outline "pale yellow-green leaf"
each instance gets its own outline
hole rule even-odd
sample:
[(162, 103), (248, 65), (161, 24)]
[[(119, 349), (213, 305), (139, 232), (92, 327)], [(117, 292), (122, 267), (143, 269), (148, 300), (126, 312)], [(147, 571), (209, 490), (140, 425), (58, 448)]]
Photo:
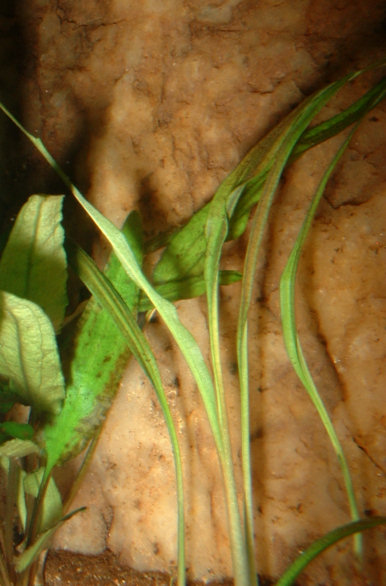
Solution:
[(9, 458), (13, 457), (18, 458), (24, 457), (31, 454), (40, 452), (40, 448), (36, 444), (30, 440), (13, 439), (6, 442), (0, 446), (0, 457), (5, 457)]
[(53, 327), (51, 322), (40, 307), (34, 303), (1, 290), (0, 295), (0, 374), (10, 380), (20, 403), (28, 405), (40, 412), (56, 413), (60, 408), (64, 395), (64, 382)]
[[(62, 513), (62, 500), (59, 491), (53, 478), (51, 477), (46, 488), (42, 505), (42, 515), (40, 523), (40, 530), (44, 531), (55, 525), (60, 520)], [(45, 469), (41, 468), (32, 473), (24, 475), (24, 487), (25, 493), (37, 498), (42, 482)]]
[(32, 195), (19, 212), (0, 261), (0, 288), (20, 297), (25, 298), (39, 305), (52, 321), (56, 330), (60, 329), (64, 316), (65, 308), (67, 304), (66, 285), (67, 276), (66, 257), (63, 246), (64, 238), (64, 231), (61, 224), (63, 196), (54, 196)]

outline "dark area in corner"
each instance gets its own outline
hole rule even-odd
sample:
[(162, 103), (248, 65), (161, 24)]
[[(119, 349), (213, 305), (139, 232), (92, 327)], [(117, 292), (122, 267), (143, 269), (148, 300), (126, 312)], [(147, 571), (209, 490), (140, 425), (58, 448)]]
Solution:
[[(25, 57), (24, 53), (25, 49), (22, 40), (20, 23), (15, 16), (16, 8), (15, 3), (11, 0), (2, 0), (0, 11), (0, 98), (8, 108), (12, 109), (16, 116), (20, 116), (21, 106), (21, 81), (23, 76)], [(10, 220), (17, 211), (23, 201), (22, 188), (24, 170), (18, 161), (21, 147), (21, 139), (19, 131), (9, 122), (3, 113), (0, 113), (0, 226), (1, 230), (0, 245), (4, 242), (6, 233), (8, 232)]]
[[(25, 123), (24, 113), (31, 98), (29, 90), (31, 83), (38, 83), (38, 44), (36, 32), (40, 17), (22, 0), (1, 0), (0, 5), (0, 99), (4, 104), (21, 122)], [(65, 193), (63, 183), (19, 130), (0, 111), (0, 251), (4, 245), (18, 211), (32, 193), (59, 194)], [(57, 160), (71, 178), (75, 177), (75, 161), (81, 147), (81, 137), (77, 135), (71, 145), (61, 152)], [(65, 200), (65, 215), (74, 216), (74, 204), (69, 197)], [(89, 222), (78, 208), (76, 212), (77, 222)], [(91, 229), (86, 231), (85, 241), (90, 239)], [(36, 129), (28, 128), (34, 135), (38, 134)], [(87, 185), (80, 185), (84, 191)]]

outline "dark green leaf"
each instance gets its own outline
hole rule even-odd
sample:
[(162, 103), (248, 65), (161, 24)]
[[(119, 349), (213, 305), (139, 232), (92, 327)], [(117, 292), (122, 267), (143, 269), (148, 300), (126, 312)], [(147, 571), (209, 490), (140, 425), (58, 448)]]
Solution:
[[(199, 276), (197, 277), (188, 277), (180, 281), (172, 281), (155, 287), (156, 291), (163, 297), (171, 301), (175, 301), (197, 297), (205, 293), (205, 281), (203, 277)], [(227, 270), (225, 271), (220, 271), (219, 278), (221, 285), (228, 285), (240, 281), (241, 277), (241, 273), (237, 271)], [(145, 311), (152, 308), (152, 306), (145, 295), (141, 295), (139, 305), (139, 311)]]
[(21, 439), (32, 439), (33, 435), (34, 435), (34, 431), (33, 427), (28, 424), (24, 423), (19, 423), (11, 421), (7, 421), (0, 424), (0, 432), (11, 438), (11, 437)]

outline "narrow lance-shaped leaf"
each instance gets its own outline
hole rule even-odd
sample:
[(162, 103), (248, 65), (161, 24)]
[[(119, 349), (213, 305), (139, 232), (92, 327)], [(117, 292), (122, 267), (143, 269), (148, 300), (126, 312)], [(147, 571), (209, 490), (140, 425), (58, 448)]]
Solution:
[(37, 412), (47, 412), (53, 414), (59, 411), (64, 397), (64, 384), (54, 330), (51, 322), (41, 308), (36, 304), (3, 291), (0, 294), (0, 374), (10, 379), (15, 395), (20, 403), (31, 406)]
[(85, 510), (84, 506), (67, 514), (63, 517), (51, 528), (38, 535), (37, 540), (20, 555), (16, 559), (15, 566), (18, 573), (24, 572), (30, 565), (36, 561), (43, 550), (47, 549), (47, 545), (55, 532), (69, 519), (79, 512)]
[[(247, 507), (247, 546), (241, 527), (231, 460), (231, 456), (222, 373), (219, 336), (218, 279), (221, 251), (228, 233), (228, 219), (232, 214), (241, 195), (242, 187), (236, 187), (239, 177), (248, 177), (253, 169), (259, 177), (264, 175), (269, 168), (273, 169), (268, 173), (257, 215), (258, 219), (248, 244), (243, 281), (238, 333), (238, 346), (239, 372), (247, 372), (245, 361), (247, 342), (246, 320), (250, 300), (252, 281), (255, 270), (256, 260), (264, 228), (274, 193), (282, 171), (297, 141), (313, 117), (343, 84), (345, 80), (330, 85), (305, 101), (281, 124), (269, 136), (265, 146), (251, 151), (250, 156), (244, 160), (244, 167), (230, 175), (225, 183), (218, 190), (209, 208), (206, 226), (207, 249), (205, 259), (205, 278), (207, 286), (208, 313), (212, 362), (215, 382), (217, 405), (217, 414), (223, 438), (221, 459), (227, 488), (233, 560), (236, 582), (242, 584), (256, 584), (256, 574), (254, 566), (253, 537), (253, 519), (250, 487), (246, 487)], [(247, 467), (246, 482), (250, 483), (249, 447), (243, 461), (244, 467)], [(241, 385), (242, 401), (248, 405), (248, 383)], [(249, 428), (244, 417), (244, 423), (243, 436), (249, 444)]]
[[(360, 518), (355, 498), (349, 467), (339, 440), (328, 412), (313, 380), (305, 359), (297, 332), (295, 308), (295, 289), (296, 275), (301, 252), (315, 213), (327, 183), (338, 161), (347, 147), (356, 128), (354, 128), (336, 154), (324, 175), (316, 192), (290, 255), (280, 280), (280, 297), (281, 317), (285, 347), (294, 369), (310, 397), (328, 434), (329, 438), (338, 458), (341, 467), (349, 502), (351, 515), (354, 520)], [(361, 548), (360, 536), (357, 536), (356, 541), (358, 554)]]
[(57, 331), (62, 323), (67, 302), (66, 287), (67, 274), (66, 257), (63, 246), (64, 232), (61, 224), (63, 196), (54, 196), (32, 195), (19, 212), (0, 261), (0, 288), (20, 297), (32, 301), (41, 307), (51, 320)]
[(386, 524), (386, 517), (373, 517), (371, 518), (358, 520), (335, 529), (316, 541), (304, 551), (286, 571), (277, 582), (275, 586), (291, 586), (295, 580), (308, 564), (324, 551), (337, 543), (341, 540), (353, 534), (377, 527), (377, 526)]
[[(276, 128), (260, 151), (251, 152), (251, 158), (245, 162), (245, 169), (241, 171), (241, 176), (247, 176), (252, 167), (259, 178), (266, 177), (260, 204), (256, 215), (259, 219), (251, 233), (243, 277), (243, 282), (238, 331), (238, 355), (241, 391), (242, 413), (242, 434), (244, 481), (246, 494), (246, 539), (248, 545), (241, 548), (233, 544), (232, 549), (237, 550), (243, 549), (244, 555), (248, 555), (249, 573), (247, 579), (241, 566), (236, 580), (248, 580), (248, 583), (254, 583), (256, 574), (254, 566), (253, 527), (253, 511), (250, 481), (251, 475), (249, 449), (249, 434), (248, 367), (246, 359), (247, 353), (247, 317), (258, 250), (274, 193), (282, 171), (297, 141), (313, 117), (341, 86), (343, 82), (337, 82), (319, 92), (304, 102), (281, 124)], [(226, 182), (217, 191), (209, 207), (206, 229), (207, 245), (205, 260), (205, 278), (207, 285), (208, 310), (213, 372), (215, 377), (217, 396), (217, 405), (221, 428), (227, 430), (227, 423), (222, 375), (218, 324), (219, 320), (218, 297), (218, 274), (222, 247), (228, 235), (228, 220), (232, 215), (242, 193), (242, 186), (232, 190)], [(240, 543), (242, 539), (237, 528), (237, 509), (231, 516), (231, 526), (235, 525), (234, 538), (231, 531), (231, 538)], [(235, 569), (240, 565), (240, 560), (234, 560)], [(229, 438), (229, 432), (224, 432)], [(267, 174), (268, 168), (272, 170)]]
[[(304, 127), (310, 119), (340, 86), (341, 81), (331, 85), (305, 102), (300, 111), (300, 115), (292, 120), (283, 136), (284, 140), (278, 142), (278, 148), (274, 156), (275, 161), (260, 194), (260, 202), (255, 214), (252, 224), (251, 235), (246, 256), (240, 310), (238, 332), (238, 358), (241, 388), (242, 410), (242, 429), (248, 430), (244, 435), (242, 453), (249, 453), (249, 440), (248, 423), (249, 419), (248, 384), (248, 373), (247, 316), (254, 279), (256, 263), (269, 211), (280, 175), (287, 161), (296, 159), (304, 149), (308, 139), (309, 145), (317, 135), (331, 136), (333, 130), (340, 131), (348, 121), (361, 120), (365, 113), (377, 104), (385, 96), (385, 82), (383, 81), (362, 100), (357, 103), (355, 108), (350, 109), (318, 127), (318, 131), (304, 131)], [(345, 481), (351, 512), (353, 519), (358, 519), (358, 513), (348, 466), (332, 425), (315, 388), (312, 396), (322, 420), (328, 430), (330, 438), (336, 450)], [(244, 484), (250, 491), (250, 476), (248, 461)], [(336, 162), (344, 150), (345, 146), (340, 151), (325, 177), (326, 182)], [(357, 542), (359, 552), (360, 544), (360, 538)], [(299, 348), (299, 358), (303, 358)], [(300, 143), (307, 136), (305, 143)], [(253, 510), (249, 503), (249, 511)], [(304, 239), (305, 235), (298, 237)]]
[[(245, 204), (248, 195), (249, 202), (260, 199), (252, 224), (244, 266), (237, 338), (237, 346), (240, 384), (242, 431), (242, 453), (245, 495), (246, 528), (251, 570), (250, 580), (254, 581), (253, 512), (251, 481), (249, 423), (248, 338), (248, 314), (255, 277), (257, 260), (266, 224), (276, 188), (285, 166), (296, 149), (297, 144), (314, 116), (324, 105), (352, 76), (347, 77), (328, 86), (306, 100), (280, 124), (280, 130), (257, 167), (255, 176), (245, 188), (243, 196), (234, 204), (231, 198), (225, 200), (222, 208), (216, 209), (214, 200), (210, 207), (215, 210), (209, 214), (207, 227), (210, 227), (209, 221), (216, 228), (209, 241), (206, 258), (208, 267), (214, 258), (219, 257), (219, 249), (225, 240), (224, 227), (219, 226), (218, 215), (231, 217), (232, 238), (244, 229), (246, 221), (241, 214), (237, 220), (237, 209), (240, 215), (240, 203)], [(215, 304), (217, 299), (215, 289), (217, 285), (213, 279), (208, 284), (208, 297)], [(248, 210), (248, 204), (244, 209)]]
[(76, 272), (108, 314), (113, 318), (117, 326), (125, 338), (127, 344), (133, 354), (152, 383), (163, 413), (171, 441), (175, 465), (177, 490), (178, 526), (178, 583), (182, 586), (185, 582), (184, 526), (184, 505), (182, 467), (181, 458), (177, 435), (157, 364), (149, 343), (140, 328), (130, 308), (111, 282), (98, 269), (93, 261), (82, 249), (78, 249), (74, 265)]
[[(321, 123), (304, 131), (294, 148), (288, 160), (288, 165), (297, 159), (307, 150), (336, 135), (358, 120), (364, 115), (372, 110), (379, 102), (385, 98), (386, 92), (386, 79), (383, 79), (363, 96), (342, 112)], [(234, 239), (240, 236), (245, 230), (250, 210), (259, 200), (266, 175), (262, 174), (252, 178), (245, 183), (243, 193), (229, 222), (229, 231), (227, 239)]]
[(241, 189), (236, 189), (229, 195), (224, 189), (224, 192), (218, 191), (209, 209), (206, 231), (208, 241), (205, 262), (205, 276), (208, 310), (208, 320), (210, 339), (212, 366), (214, 376), (216, 395), (217, 415), (222, 436), (223, 451), (220, 456), (227, 494), (227, 498), (232, 559), (236, 583), (253, 586), (257, 583), (255, 568), (247, 547), (245, 529), (242, 525), (236, 486), (225, 397), (225, 392), (222, 375), (222, 367), (220, 346), (218, 289), (219, 283), (219, 270), (222, 247), (226, 237), (228, 228), (228, 212), (236, 205)]
[[(52, 527), (59, 522), (63, 514), (62, 507), (62, 498), (54, 480), (51, 476), (44, 493), (44, 498), (42, 501), (41, 514), (39, 522), (39, 532), (42, 532)], [(29, 495), (37, 499), (43, 482), (44, 472), (44, 468), (40, 468), (30, 473), (24, 473), (21, 478), (22, 482), (22, 490), (25, 495)], [(23, 526), (25, 527), (26, 518), (24, 518)]]

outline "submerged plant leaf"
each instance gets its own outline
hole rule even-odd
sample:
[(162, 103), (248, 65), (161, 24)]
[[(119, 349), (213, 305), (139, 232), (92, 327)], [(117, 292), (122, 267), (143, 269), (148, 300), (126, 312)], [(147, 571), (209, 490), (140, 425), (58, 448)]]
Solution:
[[(77, 323), (75, 337), (71, 339), (71, 345), (75, 345), (69, 368), (65, 402), (61, 411), (44, 429), (44, 441), (47, 454), (47, 471), (51, 470), (53, 466), (77, 454), (91, 438), (103, 421), (117, 389), (129, 356), (126, 340), (111, 317), (95, 298), (91, 298)], [(105, 273), (133, 311), (138, 301), (138, 288), (127, 276), (116, 257), (112, 254)], [(129, 216), (123, 228), (124, 237), (128, 239), (135, 252), (137, 260), (142, 264), (142, 250), (140, 225), (136, 213)], [(70, 251), (70, 262), (77, 273), (76, 252)]]
[(305, 151), (338, 134), (351, 125), (362, 119), (364, 115), (371, 111), (374, 108), (386, 97), (386, 78), (382, 78), (378, 83), (355, 102), (348, 107), (343, 111), (325, 121), (320, 123), (304, 132), (296, 146), (291, 156), (291, 161), (296, 159)]
[[(86, 325), (81, 328), (80, 339), (85, 332), (89, 335), (91, 348), (94, 342), (98, 347), (96, 351), (99, 357), (99, 348), (105, 351), (100, 356), (106, 358), (105, 353), (115, 351), (118, 355), (109, 363), (114, 369), (112, 374), (118, 384), (128, 357), (127, 346), (140, 363), (153, 385), (163, 411), (171, 440), (176, 470), (178, 518), (178, 562), (179, 582), (182, 586), (185, 580), (183, 483), (180, 452), (176, 433), (157, 365), (148, 342), (136, 322), (134, 310), (138, 300), (138, 288), (128, 276), (114, 254), (110, 260), (108, 269), (104, 276), (84, 251), (78, 249), (72, 251), (71, 264), (75, 271), (93, 295), (90, 305), (94, 316), (103, 311), (99, 321), (94, 323), (90, 314), (87, 318)], [(79, 386), (68, 388), (67, 396), (63, 411), (52, 425), (47, 426), (44, 431), (47, 459), (46, 476), (57, 462), (67, 458), (72, 451), (80, 449), (90, 432), (95, 432), (95, 424), (100, 424), (100, 420), (94, 421), (90, 418), (90, 401), (79, 395)], [(141, 234), (138, 233), (138, 217), (134, 212), (128, 219), (122, 231), (133, 251), (136, 259), (142, 264)], [(96, 409), (104, 409), (103, 416), (112, 399), (111, 388), (103, 385), (97, 388), (100, 394), (89, 393), (95, 404), (91, 409), (94, 418)], [(79, 351), (83, 349), (87, 356), (90, 351), (87, 341), (75, 353), (75, 360), (80, 356), (84, 376), (90, 363), (85, 363)], [(88, 384), (95, 386), (95, 371), (90, 367)], [(85, 416), (90, 424), (90, 430), (84, 430)], [(80, 380), (77, 372), (73, 370), (77, 381), (86, 384), (86, 379)], [(106, 333), (111, 330), (112, 338), (105, 340)], [(68, 408), (67, 403), (71, 395), (75, 395)], [(103, 336), (103, 343), (99, 341), (99, 336)], [(122, 337), (117, 336), (117, 328)]]
[(32, 195), (19, 212), (0, 261), (0, 288), (19, 297), (32, 301), (41, 307), (51, 320), (56, 330), (61, 327), (67, 302), (66, 289), (67, 274), (66, 258), (63, 246), (64, 236), (64, 231), (61, 224), (63, 196), (52, 196)]
[(177, 494), (178, 522), (178, 583), (182, 586), (185, 582), (184, 509), (183, 484), (181, 458), (177, 435), (156, 360), (150, 347), (149, 343), (140, 328), (130, 308), (118, 293), (113, 284), (98, 269), (90, 257), (83, 250), (78, 249), (76, 270), (79, 276), (99, 302), (114, 320), (117, 326), (125, 337), (126, 343), (148, 377), (152, 384), (162, 409), (172, 446), (176, 474)]
[(64, 394), (64, 383), (54, 330), (51, 322), (41, 308), (32, 302), (0, 290), (0, 374), (12, 380), (15, 396), (20, 403), (31, 406), (37, 412), (57, 413), (60, 409)]
[(55, 418), (48, 423), (44, 430), (44, 442), (50, 468), (55, 465), (64, 461), (80, 452), (101, 424), (110, 405), (121, 378), (128, 356), (125, 340), (108, 314), (94, 303), (92, 307), (87, 305), (77, 324), (77, 333), (75, 339), (74, 355), (71, 361), (66, 390), (66, 397), (62, 408)]
[[(215, 441), (218, 449), (224, 477), (228, 502), (228, 512), (235, 522), (231, 521), (231, 536), (236, 583), (240, 586), (250, 586), (253, 582), (251, 575), (252, 565), (248, 566), (246, 547), (251, 546), (251, 540), (242, 536), (243, 529), (252, 533), (252, 526), (242, 528), (238, 513), (238, 495), (234, 489), (233, 464), (227, 453), (229, 444), (223, 414), (222, 397), (221, 364), (218, 349), (218, 305), (219, 265), (222, 245), (226, 239), (233, 238), (244, 230), (251, 207), (261, 199), (258, 213), (255, 218), (243, 287), (243, 298), (239, 321), (238, 340), (239, 368), (244, 389), (244, 400), (247, 395), (248, 366), (246, 357), (247, 317), (250, 302), (251, 284), (254, 278), (257, 255), (275, 189), (285, 165), (296, 156), (296, 148), (313, 116), (340, 86), (356, 76), (359, 72), (348, 76), (308, 99), (251, 151), (220, 187), (209, 213), (207, 207), (198, 212), (185, 228), (173, 236), (154, 272), (154, 288), (147, 280), (132, 250), (117, 229), (83, 197), (56, 163), (40, 141), (26, 131), (7, 113), (23, 131), (56, 171), (111, 244), (117, 257), (130, 278), (160, 314), (186, 359), (194, 376), (204, 402)], [(173, 305), (159, 294), (163, 286), (167, 295), (177, 295), (184, 285), (189, 290), (192, 283), (202, 284), (204, 268), (208, 302), (215, 387), (199, 348), (191, 334), (181, 323)], [(135, 322), (120, 304), (122, 300), (112, 289), (105, 297), (107, 309), (127, 332), (130, 348), (148, 373), (152, 363), (151, 355), (141, 352), (142, 339), (137, 334)], [(350, 114), (327, 127), (303, 144), (303, 151), (316, 141), (325, 139), (329, 133), (354, 121), (356, 115), (353, 109)], [(110, 285), (97, 283), (107, 290)], [(59, 435), (52, 437), (61, 441)], [(129, 325), (124, 323), (124, 315)], [(55, 442), (50, 446), (55, 450)]]
[[(121, 264), (113, 251), (109, 259), (108, 264), (104, 272), (108, 279), (112, 281), (113, 285), (132, 312), (135, 313), (139, 300), (139, 290), (135, 283), (130, 279), (122, 268)], [(142, 223), (140, 214), (134, 209), (127, 217), (122, 227), (121, 231), (129, 244), (139, 264), (143, 263), (143, 252), (144, 248), (143, 237)]]
[[(276, 140), (293, 115), (293, 111), (255, 146), (226, 178), (216, 192), (226, 198), (238, 187), (243, 189), (238, 202), (228, 219), (229, 222), (227, 240), (239, 237), (245, 229), (251, 208), (258, 203), (267, 174), (274, 161), (272, 157), (263, 167), (258, 168)], [(206, 246), (205, 230), (210, 202), (194, 214), (187, 224), (166, 238), (167, 246), (155, 268), (152, 276), (155, 286), (171, 282), (177, 283), (184, 278), (203, 275), (203, 268)], [(358, 120), (361, 116), (376, 106), (386, 96), (386, 81), (384, 78), (373, 88), (343, 112), (316, 126), (303, 132), (292, 152), (288, 162), (295, 160), (305, 151), (335, 135)], [(159, 237), (155, 241), (156, 247), (165, 244)], [(348, 76), (338, 83), (342, 84), (350, 80)], [(150, 249), (155, 249), (151, 244)]]
[(39, 534), (35, 542), (24, 550), (22, 554), (17, 557), (15, 564), (16, 571), (20, 573), (24, 572), (31, 564), (37, 560), (41, 552), (46, 549), (49, 542), (54, 533), (68, 520), (76, 514), (85, 510), (85, 507), (81, 507), (63, 516), (54, 526)]
[[(288, 165), (296, 160), (305, 152), (309, 149), (334, 136), (362, 118), (365, 114), (371, 111), (386, 95), (386, 78), (384, 78), (372, 88), (363, 96), (342, 112), (325, 121), (305, 130), (294, 147), (288, 160)], [(261, 194), (261, 190), (266, 176), (256, 176), (249, 180), (244, 184), (243, 193), (229, 221), (229, 230), (227, 239), (234, 239), (240, 236), (245, 230), (251, 208), (259, 201)]]
[[(227, 238), (230, 221), (243, 193), (243, 185), (238, 184), (239, 178), (248, 179), (254, 172), (253, 185), (260, 198), (252, 223), (244, 265), (237, 335), (237, 348), (240, 386), (242, 426), (242, 451), (245, 497), (245, 513), (246, 539), (243, 546), (239, 536), (232, 546), (232, 550), (243, 551), (248, 558), (246, 564), (249, 569), (249, 583), (255, 583), (253, 533), (253, 511), (251, 479), (249, 419), (248, 335), (248, 315), (255, 279), (258, 256), (272, 203), (282, 173), (298, 141), (314, 117), (351, 76), (347, 77), (324, 88), (303, 102), (256, 147), (249, 154), (219, 188), (209, 206), (206, 227), (206, 251), (204, 268), (207, 287), (208, 315), (213, 370), (216, 386), (217, 405), (222, 429), (228, 437), (224, 390), (222, 380), (222, 368), (220, 352), (218, 278), (222, 248)], [(234, 562), (235, 571), (240, 562), (237, 558)], [(234, 574), (241, 580), (241, 572)]]
[[(156, 286), (155, 289), (161, 296), (170, 301), (176, 301), (184, 299), (188, 299), (197, 297), (205, 293), (206, 285), (205, 280), (202, 276), (192, 277), (188, 277), (180, 281), (172, 281)], [(228, 285), (240, 281), (241, 277), (241, 273), (237, 271), (227, 270), (219, 272), (219, 285)], [(153, 307), (146, 296), (143, 293), (140, 297), (139, 306), (139, 311), (145, 311)]]
[(187, 362), (196, 382), (205, 405), (214, 438), (217, 446), (221, 450), (221, 436), (215, 414), (215, 394), (210, 374), (199, 347), (193, 336), (182, 324), (172, 303), (160, 296), (144, 275), (140, 266), (132, 250), (125, 237), (118, 228), (90, 203), (73, 184), (48, 151), (40, 139), (35, 137), (25, 129), (0, 102), (0, 107), (7, 115), (28, 138), (39, 151), (56, 172), (111, 245), (114, 252), (126, 273), (139, 289), (143, 290), (168, 327)]
[(34, 434), (34, 430), (32, 426), (28, 424), (24, 423), (20, 423), (12, 421), (6, 421), (0, 424), (0, 432), (10, 437), (21, 439), (31, 439)]
[(335, 529), (316, 541), (302, 553), (280, 578), (275, 586), (291, 586), (300, 573), (304, 570), (307, 565), (325, 550), (345, 538), (359, 532), (374, 528), (377, 526), (386, 524), (386, 517), (375, 517), (371, 518), (358, 520)]
[(6, 442), (0, 446), (0, 457), (13, 458), (22, 458), (31, 454), (39, 454), (41, 450), (38, 445), (33, 442), (34, 441), (19, 439), (13, 439)]
[[(301, 345), (297, 330), (295, 307), (295, 291), (296, 275), (302, 249), (317, 208), (328, 181), (333, 171), (348, 145), (356, 128), (355, 127), (343, 143), (324, 174), (312, 201), (280, 279), (280, 297), (281, 317), (284, 341), (287, 353), (295, 371), (305, 388), (316, 409), (338, 458), (345, 484), (351, 515), (354, 521), (360, 518), (355, 496), (349, 466), (331, 419), (315, 384), (307, 364)], [(361, 538), (357, 535), (356, 543), (358, 554), (361, 549)]]
[[(62, 498), (54, 480), (51, 476), (44, 493), (44, 497), (42, 504), (41, 515), (39, 525), (39, 532), (42, 532), (50, 528), (60, 521), (63, 513), (62, 508)], [(43, 467), (31, 473), (23, 474), (23, 486), (25, 494), (34, 497), (35, 501), (37, 499), (43, 482), (44, 472)]]

